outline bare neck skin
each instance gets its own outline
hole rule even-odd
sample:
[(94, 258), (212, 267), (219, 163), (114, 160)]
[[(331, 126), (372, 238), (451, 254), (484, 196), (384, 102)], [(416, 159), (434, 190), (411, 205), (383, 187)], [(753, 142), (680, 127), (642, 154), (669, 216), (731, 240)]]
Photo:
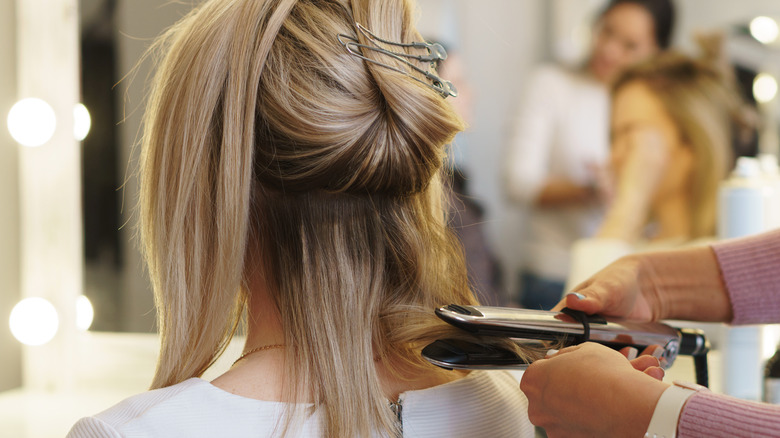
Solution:
[[(285, 357), (286, 353), (284, 348), (276, 348), (250, 354), (235, 364), (225, 373), (214, 380), (212, 384), (224, 390), (244, 397), (261, 400), (276, 401), (284, 401), (284, 388), (283, 383), (286, 379)], [(260, 347), (277, 344), (285, 344), (282, 324), (274, 303), (259, 275), (250, 275), (247, 326), (247, 337), (244, 352)]]
[[(285, 363), (286, 351), (280, 347), (251, 354), (237, 363), (228, 371), (213, 381), (212, 384), (224, 390), (240, 396), (259, 400), (307, 403), (312, 402), (309, 396), (307, 400), (285, 400), (284, 383), (288, 380)], [(272, 298), (259, 275), (250, 276), (247, 330), (247, 339), (244, 351), (268, 345), (285, 344), (283, 328), (280, 317)], [(402, 392), (427, 388), (462, 378), (468, 373), (455, 372), (447, 374), (431, 372), (422, 374), (417, 370), (404, 371), (396, 369), (396, 374), (390, 372), (388, 365), (380, 361), (375, 363), (380, 384), (389, 400), (396, 401)]]

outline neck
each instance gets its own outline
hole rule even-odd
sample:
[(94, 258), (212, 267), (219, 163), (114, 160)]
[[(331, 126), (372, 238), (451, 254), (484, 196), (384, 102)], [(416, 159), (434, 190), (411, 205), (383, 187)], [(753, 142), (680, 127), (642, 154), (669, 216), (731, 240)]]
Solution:
[(245, 351), (269, 345), (280, 344), (285, 344), (284, 336), (284, 332), (280, 317), (273, 299), (265, 287), (250, 287), (250, 297), (248, 301), (247, 336)]
[(692, 235), (692, 222), (691, 205), (689, 197), (684, 193), (680, 193), (674, 196), (665, 197), (662, 201), (657, 201), (653, 208), (653, 215), (659, 225), (657, 235), (653, 238), (654, 240), (677, 239), (690, 239)]
[[(290, 395), (286, 393), (287, 372), (286, 361), (286, 348), (273, 348), (252, 353), (233, 365), (229, 371), (214, 380), (212, 384), (234, 394), (254, 399), (290, 402), (311, 402), (304, 393), (303, 399), (287, 399)], [(284, 335), (281, 319), (271, 296), (261, 282), (250, 278), (247, 317), (247, 337), (244, 352), (270, 345), (285, 344)]]
[[(288, 374), (285, 362), (287, 352), (285, 348), (275, 348), (257, 352), (236, 363), (229, 371), (212, 382), (216, 386), (241, 396), (263, 400), (305, 402), (312, 402), (305, 393), (303, 399), (289, 400), (285, 391), (285, 384)], [(247, 329), (247, 339), (244, 352), (269, 345), (285, 344), (284, 332), (280, 316), (270, 294), (260, 281), (250, 281), (249, 290)], [(410, 390), (422, 389), (441, 384), (463, 377), (467, 373), (442, 373), (438, 372), (422, 373), (416, 369), (409, 369), (401, 364), (390, 365), (381, 361), (375, 363), (379, 384), (388, 399), (397, 400), (400, 393)]]

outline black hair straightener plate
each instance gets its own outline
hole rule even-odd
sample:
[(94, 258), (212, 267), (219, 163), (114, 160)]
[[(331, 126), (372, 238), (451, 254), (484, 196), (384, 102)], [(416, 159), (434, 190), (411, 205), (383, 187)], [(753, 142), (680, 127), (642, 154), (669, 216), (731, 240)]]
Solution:
[[(599, 343), (617, 350), (629, 346), (641, 351), (652, 344), (663, 347), (662, 362), (667, 367), (671, 366), (678, 354), (693, 356), (696, 364), (697, 378), (700, 384), (706, 384), (706, 355), (709, 345), (702, 331), (693, 329), (678, 329), (659, 322), (638, 322), (587, 314), (569, 309), (564, 309), (560, 312), (524, 309), (450, 304), (436, 309), (436, 316), (454, 326), (471, 333), (482, 336), (509, 338), (518, 343), (540, 343), (545, 342), (565, 346), (576, 345), (587, 341)], [(423, 357), (430, 362), (444, 368), (455, 369), (525, 369), (529, 364), (511, 351), (495, 346), (454, 339), (440, 339), (425, 347), (422, 352)]]

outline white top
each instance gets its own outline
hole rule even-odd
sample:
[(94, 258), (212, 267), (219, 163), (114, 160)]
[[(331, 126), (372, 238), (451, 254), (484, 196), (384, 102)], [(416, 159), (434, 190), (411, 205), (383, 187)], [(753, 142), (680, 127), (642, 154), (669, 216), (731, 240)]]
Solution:
[[(223, 390), (200, 378), (192, 378), (176, 385), (136, 395), (97, 415), (79, 420), (68, 434), (67, 438), (140, 437), (270, 437), (282, 415), (286, 404), (281, 402), (263, 401), (242, 397)], [(462, 379), (426, 389), (406, 392), (400, 395), (402, 410), (402, 424), (404, 437), (534, 437), (534, 429), (527, 416), (527, 400), (519, 388), (518, 380), (508, 373), (499, 371), (474, 371)], [(306, 417), (295, 435), (301, 437), (320, 437), (319, 417), (316, 412), (312, 416)]]
[[(604, 165), (608, 156), (609, 140), (609, 99), (607, 90), (603, 85), (578, 73), (553, 66), (545, 66), (537, 70), (528, 84), (528, 93), (513, 126), (514, 133), (510, 141), (507, 159), (508, 192), (512, 198), (531, 205), (548, 178), (564, 178), (584, 186), (595, 184), (593, 167)], [(577, 239), (594, 234), (602, 217), (602, 208), (594, 207), (568, 207), (553, 209), (530, 209), (526, 240), (526, 269), (543, 277), (564, 281), (569, 271), (568, 252), (571, 245)]]

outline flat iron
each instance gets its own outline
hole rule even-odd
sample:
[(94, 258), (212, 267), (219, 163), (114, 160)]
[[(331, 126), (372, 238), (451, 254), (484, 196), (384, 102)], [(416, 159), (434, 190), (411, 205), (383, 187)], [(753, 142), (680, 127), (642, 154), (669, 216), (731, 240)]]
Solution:
[[(640, 351), (651, 345), (660, 345), (663, 349), (661, 364), (666, 368), (672, 365), (678, 354), (693, 356), (696, 369), (697, 383), (707, 386), (708, 380), (706, 356), (709, 349), (709, 344), (702, 330), (674, 328), (662, 323), (646, 323), (593, 315), (566, 308), (559, 312), (524, 309), (450, 304), (435, 310), (436, 315), (449, 324), (476, 335), (482, 336), (508, 338), (520, 344), (542, 344), (546, 342), (564, 346), (576, 345), (586, 341), (595, 342), (617, 350), (626, 347), (633, 347)], [(530, 364), (509, 350), (490, 345), (455, 339), (440, 339), (426, 346), (422, 351), (423, 358), (436, 365), (448, 369), (525, 369)]]

